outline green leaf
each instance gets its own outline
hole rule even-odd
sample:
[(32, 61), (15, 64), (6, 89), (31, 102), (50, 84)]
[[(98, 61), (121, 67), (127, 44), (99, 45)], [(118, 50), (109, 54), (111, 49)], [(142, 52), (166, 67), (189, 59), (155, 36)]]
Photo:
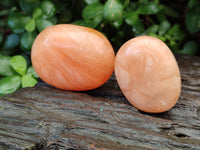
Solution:
[(24, 0), (20, 0), (20, 4), (19, 2), (20, 6), (20, 7), (23, 11), (28, 12), (32, 11), (33, 10), (38, 6), (39, 2), (38, 0), (36, 1), (32, 1), (28, 0), (30, 1)]
[(20, 12), (13, 11), (15, 12), (13, 12), (8, 16), (7, 23), (8, 26), (14, 33), (19, 34), (24, 32), (24, 28), (26, 23), (30, 20), (31, 20), (31, 17), (29, 16), (24, 15), (19, 13)]
[(102, 13), (103, 9), (103, 5), (100, 3), (95, 3), (93, 4), (87, 5), (82, 12), (82, 16), (85, 22), (87, 22), (89, 19), (89, 22), (92, 22), (92, 26), (95, 28), (103, 19), (103, 15)]
[(0, 80), (0, 95), (10, 94), (14, 92), (15, 91), (20, 88), (21, 82), (21, 77), (17, 75), (12, 76), (6, 77)]
[(135, 11), (132, 11), (128, 12), (125, 16), (125, 21), (128, 25), (133, 26), (137, 24), (138, 24), (139, 18), (139, 16), (137, 12)]
[(37, 80), (36, 80), (32, 77), (28, 75), (23, 75), (22, 80), (22, 88), (29, 87), (34, 87), (37, 82)]
[(127, 7), (130, 1), (128, 0), (124, 0), (124, 7), (123, 5), (124, 8)]
[(16, 55), (16, 56), (11, 57), (11, 65), (13, 69), (21, 75), (25, 75), (27, 67), (27, 65), (26, 61), (24, 57), (20, 55)]
[(11, 76), (15, 74), (16, 74), (16, 73), (11, 66), (10, 61), (11, 57), (9, 56), (4, 55), (0, 55), (0, 75), (3, 76)]
[(193, 34), (199, 31), (200, 31), (200, 9), (198, 8), (194, 9), (191, 9), (187, 12), (185, 20), (186, 26), (188, 30), (191, 34)]
[(55, 24), (51, 22), (52, 21), (42, 19), (42, 18), (38, 19), (36, 21), (36, 26), (39, 32), (40, 32), (46, 28)]
[(120, 19), (121, 19), (123, 12), (124, 7), (123, 7), (122, 3), (118, 0), (107, 0), (107, 1), (104, 6), (103, 12), (103, 16), (106, 21), (110, 22), (114, 22)]
[(173, 40), (178, 40), (176, 41), (182, 40), (185, 36), (181, 29), (179, 24), (175, 24), (171, 27), (173, 28), (170, 28), (169, 32), (168, 30), (168, 33), (171, 37)]
[[(6, 16), (10, 15), (8, 14), (14, 10), (9, 10), (4, 8), (0, 10), (0, 17)], [(13, 9), (12, 7), (11, 9)]]
[(171, 25), (168, 21), (164, 20), (166, 21), (164, 21), (160, 24), (158, 33), (160, 36), (163, 35), (170, 29)]
[(179, 24), (175, 24), (171, 27), (173, 28), (170, 28), (169, 32), (168, 30), (168, 34), (176, 40), (178, 40), (184, 37), (182, 32), (180, 28), (180, 25)]
[(43, 14), (42, 10), (40, 8), (36, 8), (33, 13), (33, 17), (32, 15), (33, 19), (37, 19), (39, 17)]
[(35, 32), (26, 32), (22, 34), (20, 41), (20, 48), (25, 51), (31, 51), (32, 45), (37, 35), (37, 33)]
[(49, 18), (48, 17), (48, 21), (50, 21), (54, 26), (57, 22), (58, 21), (56, 16), (54, 16)]
[(139, 14), (146, 15), (152, 15), (157, 13), (160, 9), (158, 4), (154, 2), (149, 2), (147, 3), (141, 4), (138, 9), (137, 11)]
[(147, 35), (155, 37), (163, 41), (164, 43), (166, 40), (166, 38), (162, 36), (160, 36), (154, 33), (150, 33)]
[(113, 28), (119, 29), (122, 24), (123, 24), (124, 18), (121, 18), (121, 19), (112, 23), (110, 23), (112, 27), (115, 27)]
[(100, 3), (99, 2), (99, 0), (83, 0), (88, 4)]
[(189, 9), (190, 8), (198, 7), (200, 5), (200, 1), (196, 0), (189, 0), (188, 5)]
[(160, 12), (156, 14), (157, 19), (159, 23), (163, 22), (163, 21), (167, 20), (167, 16), (162, 12)]
[(30, 66), (27, 71), (27, 75), (31, 76), (37, 79), (38, 77), (39, 79), (39, 77), (35, 71), (33, 67), (34, 66)]
[(179, 13), (173, 9), (165, 5), (160, 5), (160, 9), (164, 12), (164, 14), (174, 18), (176, 18), (180, 17)]
[(93, 26), (95, 26), (92, 28), (95, 28), (100, 24), (103, 19), (103, 16), (99, 15), (100, 16), (96, 16), (96, 18), (94, 18), (92, 22), (93, 22)]
[(35, 22), (35, 21), (36, 20), (32, 19), (30, 21), (26, 23), (25, 28), (26, 31), (31, 32), (35, 30), (35, 25), (36, 27)]
[(158, 36), (158, 38), (164, 42), (166, 41), (166, 38), (163, 36)]
[(152, 32), (148, 33), (149, 36), (152, 36), (158, 38), (158, 35), (154, 33), (150, 33)]
[(90, 19), (94, 19), (95, 17), (100, 15), (101, 16), (102, 16), (103, 6), (101, 3), (96, 3), (88, 5), (83, 9), (82, 14), (83, 19), (87, 19), (85, 20)]
[(146, 30), (146, 32), (149, 36), (149, 34), (154, 34), (158, 31), (159, 27), (159, 25), (155, 24), (151, 26)]
[(40, 7), (43, 13), (44, 15), (45, 13), (46, 18), (49, 18), (55, 15), (56, 13), (56, 7), (53, 2), (46, 0), (44, 1), (43, 1), (40, 3)]
[(13, 33), (14, 34), (10, 34), (6, 39), (3, 45), (3, 49), (6, 50), (10, 50), (18, 46), (19, 44), (19, 36), (18, 35)]
[(197, 53), (198, 49), (197, 43), (194, 41), (189, 41), (186, 43), (185, 44), (182, 51), (179, 52), (183, 54), (193, 55)]
[(141, 35), (144, 31), (144, 27), (142, 23), (138, 22), (138, 24), (137, 24), (132, 27), (132, 31), (134, 32), (136, 36), (139, 35)]

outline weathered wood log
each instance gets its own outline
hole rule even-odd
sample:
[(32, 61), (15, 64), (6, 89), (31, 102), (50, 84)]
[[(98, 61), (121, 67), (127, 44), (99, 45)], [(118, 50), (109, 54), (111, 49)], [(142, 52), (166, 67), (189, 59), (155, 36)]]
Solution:
[(107, 83), (101, 87), (97, 89), (85, 92), (74, 92), (59, 90), (40, 82), (36, 87), (21, 89), (13, 94), (4, 96), (0, 100), (0, 150), (14, 149), (51, 150), (97, 149), (117, 149), (121, 150), (140, 149), (200, 149), (200, 57), (183, 56), (178, 55), (177, 58), (181, 72), (182, 80), (182, 90), (180, 98), (178, 102), (172, 109), (167, 112), (158, 114), (150, 114), (139, 111), (131, 105), (130, 105), (121, 92), (113, 75)]

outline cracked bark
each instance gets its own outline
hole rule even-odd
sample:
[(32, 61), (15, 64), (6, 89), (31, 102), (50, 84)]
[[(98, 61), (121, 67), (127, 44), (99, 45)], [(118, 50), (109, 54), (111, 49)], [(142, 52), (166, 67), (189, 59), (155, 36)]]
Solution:
[(142, 149), (200, 149), (200, 57), (195, 57), (178, 55), (176, 57), (180, 68), (182, 80), (182, 90), (180, 98), (177, 104), (170, 110), (166, 112), (158, 114), (151, 114), (142, 112), (130, 105), (121, 92), (113, 75), (105, 85), (97, 89), (85, 92), (74, 92), (59, 90), (49, 86), (44, 83), (39, 83), (36, 87), (21, 89), (13, 94), (4, 96), (0, 100), (0, 150), (13, 149), (50, 150), (83, 149), (119, 149), (119, 150)]

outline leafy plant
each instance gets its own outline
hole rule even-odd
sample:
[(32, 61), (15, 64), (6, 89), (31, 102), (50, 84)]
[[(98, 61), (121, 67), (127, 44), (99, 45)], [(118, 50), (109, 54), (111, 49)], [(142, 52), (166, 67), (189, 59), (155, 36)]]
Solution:
[[(165, 42), (172, 50), (173, 52), (189, 54), (194, 54), (198, 51), (191, 47), (191, 51), (181, 50), (188, 46), (186, 41), (186, 45), (182, 44), (185, 42), (186, 34), (178, 23), (171, 23), (170, 20), (176, 20), (181, 16), (178, 12), (164, 4), (161, 4), (159, 0), (150, 1), (148, 0), (142, 0), (134, 1), (124, 0), (126, 1), (118, 0), (108, 0), (103, 4), (99, 1), (89, 2), (85, 1), (88, 5), (85, 6), (81, 14), (82, 18), (72, 23), (90, 27), (95, 28), (106, 34), (113, 44), (118, 49), (124, 42), (133, 37), (143, 35), (150, 35), (158, 38)], [(193, 45), (189, 44), (190, 46), (197, 47), (196, 41), (193, 41)], [(197, 28), (195, 26), (195, 31)]]
[(0, 76), (2, 77), (0, 81), (0, 96), (7, 94), (13, 93), (13, 92), (21, 87), (23, 88), (28, 87), (32, 87), (37, 83), (37, 79), (38, 77), (34, 70), (32, 66), (31, 66), (27, 68), (27, 64), (25, 58), (20, 55), (13, 56), (13, 57), (2, 55), (0, 55)]
[[(56, 11), (56, 7), (54, 3), (50, 1), (46, 0), (45, 1), (33, 0), (20, 0), (19, 5), (20, 9), (18, 9), (14, 6), (12, 7), (10, 11), (3, 15), (8, 15), (6, 19), (6, 27), (4, 23), (2, 26), (6, 32), (7, 28), (12, 31), (12, 33), (8, 35), (5, 39), (3, 44), (1, 48), (1, 54), (6, 54), (11, 55), (20, 53), (17, 51), (18, 47), (24, 52), (28, 55), (30, 55), (30, 52), (32, 44), (37, 34), (47, 27), (53, 25), (57, 23), (57, 18), (55, 17)], [(1, 35), (0, 37), (0, 41), (4, 40), (3, 39)]]
[(191, 34), (193, 34), (199, 31), (200, 31), (200, 1), (194, 0), (190, 0), (188, 3), (188, 7), (189, 9), (186, 15), (185, 20), (186, 26), (188, 30)]
[[(117, 51), (122, 44), (131, 38), (142, 35), (150, 35), (158, 38), (165, 42), (170, 47), (173, 52), (192, 55), (199, 55), (199, 50), (200, 13), (200, 1), (194, 0), (189, 0), (187, 4), (182, 4), (181, 9), (177, 10), (174, 8), (180, 5), (180, 0), (175, 0), (174, 2), (157, 0), (97, 0), (21, 0), (17, 1), (13, 0), (9, 0), (5, 1), (0, 1), (0, 52), (0, 88), (0, 92), (4, 94), (9, 93), (21, 87), (25, 87), (31, 85), (37, 77), (32, 74), (27, 76), (30, 69), (26, 69), (26, 73), (17, 71), (14, 64), (11, 65), (10, 59), (14, 56), (23, 56), (26, 60), (27, 66), (31, 66), (30, 53), (33, 42), (36, 37), (42, 30), (51, 25), (64, 23), (81, 25), (97, 29), (98, 30), (108, 37), (116, 51)], [(32, 67), (32, 72), (34, 72)]]

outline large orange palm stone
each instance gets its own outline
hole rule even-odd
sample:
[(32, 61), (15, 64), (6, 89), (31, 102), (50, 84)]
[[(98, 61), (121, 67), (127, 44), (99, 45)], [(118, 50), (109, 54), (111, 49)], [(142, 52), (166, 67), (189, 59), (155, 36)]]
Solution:
[(113, 72), (114, 68), (114, 60), (115, 56), (114, 51), (109, 41), (104, 35), (97, 31), (93, 29), (81, 26), (75, 25), (64, 24), (60, 25), (55, 25), (47, 28), (40, 33), (35, 40), (32, 47), (31, 56), (33, 66), (36, 72), (42, 80), (51, 85), (57, 88), (66, 90), (77, 91), (81, 91), (93, 89), (98, 87), (105, 83), (109, 78)]

